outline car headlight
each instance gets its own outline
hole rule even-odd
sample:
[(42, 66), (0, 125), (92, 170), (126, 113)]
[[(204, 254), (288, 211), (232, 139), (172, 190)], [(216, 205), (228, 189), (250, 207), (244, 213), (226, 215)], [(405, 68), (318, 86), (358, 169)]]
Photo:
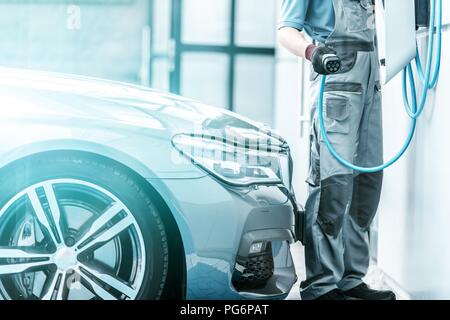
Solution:
[(262, 140), (247, 137), (241, 139), (216, 137), (210, 135), (178, 134), (173, 137), (172, 141), (173, 145), (180, 153), (189, 158), (192, 162), (226, 183), (238, 186), (246, 186), (254, 184), (279, 184), (284, 182), (283, 173), (287, 171), (284, 165), (287, 163), (287, 157), (289, 152), (284, 145), (278, 144), (274, 144), (273, 140), (267, 139)]

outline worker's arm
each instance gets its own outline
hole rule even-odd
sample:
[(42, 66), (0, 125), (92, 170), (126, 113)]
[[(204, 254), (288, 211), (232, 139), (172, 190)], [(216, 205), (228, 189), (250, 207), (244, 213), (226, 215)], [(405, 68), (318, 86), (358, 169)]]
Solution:
[(286, 27), (279, 29), (278, 34), (279, 41), (288, 51), (297, 56), (305, 59), (311, 62), (315, 71), (320, 74), (328, 74), (337, 72), (340, 67), (336, 53), (333, 49), (325, 46), (317, 46), (308, 41), (300, 31), (291, 27)]
[(293, 54), (299, 57), (310, 60), (307, 57), (307, 47), (311, 47), (312, 43), (308, 41), (302, 33), (298, 30), (294, 28), (290, 27), (285, 27), (278, 30), (278, 36), (280, 44)]

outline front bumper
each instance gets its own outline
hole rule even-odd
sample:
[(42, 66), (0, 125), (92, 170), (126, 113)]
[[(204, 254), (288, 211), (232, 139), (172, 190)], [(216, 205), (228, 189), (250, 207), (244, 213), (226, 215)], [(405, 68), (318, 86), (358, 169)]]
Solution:
[[(289, 248), (289, 244), (293, 242), (293, 235), (282, 229), (269, 229), (267, 230), (260, 230), (248, 233), (243, 236), (240, 249), (235, 261), (235, 267), (232, 277), (232, 284), (234, 289), (245, 298), (284, 298), (288, 293), (297, 279), (294, 266)], [(264, 251), (251, 254), (242, 252), (250, 247), (249, 243), (264, 243)]]
[[(282, 299), (286, 297), (297, 279), (289, 248), (296, 238), (295, 225), (296, 221), (295, 206), (289, 196), (281, 186), (258, 186), (249, 188), (233, 189), (219, 183), (213, 177), (207, 176), (201, 179), (183, 180), (168, 180), (164, 181), (170, 193), (171, 207), (177, 221), (182, 220), (186, 228), (180, 227), (186, 253), (187, 277), (187, 299)], [(264, 242), (264, 251), (253, 253), (249, 252), (252, 245), (259, 242)]]

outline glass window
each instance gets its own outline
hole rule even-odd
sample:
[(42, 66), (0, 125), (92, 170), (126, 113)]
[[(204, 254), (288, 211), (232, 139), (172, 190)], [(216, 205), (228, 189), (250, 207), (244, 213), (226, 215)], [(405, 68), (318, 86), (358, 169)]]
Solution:
[(276, 9), (277, 1), (271, 0), (237, 0), (236, 25), (236, 43), (238, 46), (257, 47), (274, 47), (276, 36)]
[(142, 32), (148, 24), (149, 16), (149, 2), (145, 0), (130, 1), (124, 2), (113, 1), (106, 3), (96, 2), (92, 4), (84, 1), (79, 4), (62, 3), (58, 1), (47, 1), (43, 2), (36, 1), (0, 1), (0, 8), (0, 65), (80, 74), (131, 82), (139, 83), (142, 58)]
[(191, 44), (216, 45), (227, 45), (230, 41), (231, 5), (231, 0), (182, 0), (182, 23), (181, 27), (182, 33), (182, 42)]
[(181, 76), (181, 94), (187, 97), (195, 99), (205, 103), (221, 107), (225, 107), (228, 103), (227, 98), (228, 75), (229, 65), (229, 59), (228, 55), (219, 53), (201, 53), (187, 52), (182, 55)]
[(234, 111), (250, 118), (268, 125), (272, 125), (272, 118), (274, 94), (274, 58), (270, 56), (248, 55), (238, 55), (236, 59), (235, 71), (234, 102), (235, 107)]

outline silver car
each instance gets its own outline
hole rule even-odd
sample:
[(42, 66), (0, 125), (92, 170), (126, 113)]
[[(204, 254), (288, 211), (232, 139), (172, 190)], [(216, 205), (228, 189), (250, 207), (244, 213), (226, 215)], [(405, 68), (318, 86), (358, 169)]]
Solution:
[(188, 99), (131, 85), (77, 76), (0, 68), (0, 264), (0, 299), (238, 299), (285, 298), (297, 279), (289, 249), (291, 243), (302, 237), (302, 213), (296, 204), (290, 181), (292, 163), (287, 143), (265, 127), (225, 110), (204, 105)]

